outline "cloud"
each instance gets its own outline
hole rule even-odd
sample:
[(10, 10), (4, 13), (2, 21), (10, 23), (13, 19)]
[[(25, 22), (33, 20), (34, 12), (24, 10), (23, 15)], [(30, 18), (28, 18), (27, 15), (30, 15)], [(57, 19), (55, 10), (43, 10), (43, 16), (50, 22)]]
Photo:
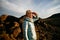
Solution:
[[(6, 10), (6, 13), (9, 9), (9, 13), (11, 13), (12, 15), (12, 13), (17, 16), (18, 15), (22, 16), (20, 14), (22, 13), (24, 15), (26, 10), (28, 9), (32, 9), (30, 10), (34, 11), (39, 14), (39, 17), (44, 18), (45, 18), (51, 15), (60, 11), (59, 7), (60, 9), (60, 0), (36, 0), (38, 1), (34, 0), (0, 0), (3, 2), (0, 2), (2, 5), (2, 9), (3, 7), (5, 11), (1, 11), (1, 12), (5, 12)], [(17, 15), (15, 13), (16, 11)]]
[(32, 8), (30, 7), (31, 1), (32, 0), (22, 0), (24, 1), (20, 0), (16, 0), (18, 1), (12, 0), (1, 0), (2, 2), (2, 6), (1, 4), (2, 8), (2, 11), (0, 11), (1, 14), (0, 15), (3, 14), (5, 14), (14, 15), (18, 17), (24, 15), (26, 10)]
[[(45, 18), (57, 13), (60, 13), (60, 0), (54, 0), (44, 5), (44, 3), (40, 3), (37, 10), (39, 10), (38, 12), (40, 17)], [(39, 9), (39, 8), (40, 8), (41, 9)]]
[[(20, 12), (24, 12), (26, 9), (30, 8), (29, 5), (31, 4), (31, 0), (23, 0), (24, 1), (20, 0), (21, 1), (17, 0), (17, 2), (13, 0), (13, 1), (11, 0), (11, 2), (7, 0), (3, 0), (2, 7), (13, 11), (21, 13)], [(18, 4), (14, 4), (18, 2)], [(19, 2), (18, 1), (19, 1)], [(15, 2), (15, 3), (14, 2)]]
[(42, 14), (41, 13), (42, 17), (43, 18), (45, 18), (57, 13), (60, 13), (60, 5), (58, 6), (52, 7), (48, 9), (42, 10), (42, 13), (41, 11)]
[(52, 14), (59, 13), (60, 13), (60, 4), (59, 6), (53, 7), (47, 10), (49, 14), (50, 13), (54, 13)]
[(2, 7), (7, 9), (10, 10), (17, 12), (22, 12), (23, 11), (22, 8), (21, 8), (18, 6), (14, 4), (9, 2), (6, 0), (4, 1), (3, 2)]

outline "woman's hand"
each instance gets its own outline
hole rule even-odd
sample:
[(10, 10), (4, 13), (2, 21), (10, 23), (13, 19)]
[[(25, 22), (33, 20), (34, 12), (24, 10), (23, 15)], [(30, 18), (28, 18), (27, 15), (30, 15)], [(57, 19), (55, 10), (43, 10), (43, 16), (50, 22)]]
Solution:
[(32, 16), (35, 17), (37, 16), (37, 13), (33, 12), (32, 11)]

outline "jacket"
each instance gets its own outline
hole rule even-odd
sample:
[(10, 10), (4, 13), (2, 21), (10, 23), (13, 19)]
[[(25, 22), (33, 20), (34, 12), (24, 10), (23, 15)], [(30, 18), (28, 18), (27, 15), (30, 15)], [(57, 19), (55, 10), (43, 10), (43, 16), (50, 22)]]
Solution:
[(38, 17), (31, 19), (27, 17), (24, 19), (23, 25), (24, 35), (24, 40), (36, 40), (37, 39), (35, 30), (34, 21), (35, 21), (39, 18), (36, 18)]

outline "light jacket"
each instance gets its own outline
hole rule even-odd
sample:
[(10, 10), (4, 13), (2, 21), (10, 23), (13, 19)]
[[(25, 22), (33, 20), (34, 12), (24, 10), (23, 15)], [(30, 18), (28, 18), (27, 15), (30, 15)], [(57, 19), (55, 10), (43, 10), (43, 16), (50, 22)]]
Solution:
[(36, 40), (37, 38), (35, 30), (34, 21), (35, 21), (39, 18), (35, 18), (31, 19), (27, 17), (24, 19), (23, 25), (24, 35), (24, 40)]

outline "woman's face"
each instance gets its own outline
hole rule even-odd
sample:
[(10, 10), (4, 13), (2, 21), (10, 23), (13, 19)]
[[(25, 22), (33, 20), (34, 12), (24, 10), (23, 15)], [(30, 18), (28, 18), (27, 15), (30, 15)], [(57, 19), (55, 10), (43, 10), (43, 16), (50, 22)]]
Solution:
[(26, 13), (27, 17), (32, 18), (33, 18), (32, 13), (29, 9)]

